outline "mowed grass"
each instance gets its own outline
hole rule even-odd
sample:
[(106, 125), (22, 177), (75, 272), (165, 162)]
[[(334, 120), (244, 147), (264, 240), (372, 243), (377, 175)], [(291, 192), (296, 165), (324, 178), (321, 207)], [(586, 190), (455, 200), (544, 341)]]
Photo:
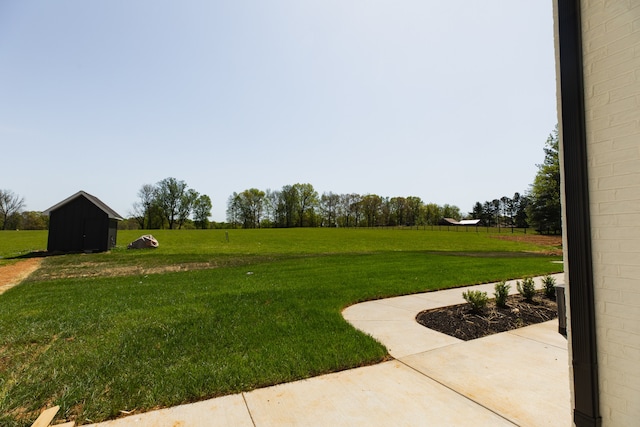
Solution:
[[(78, 424), (118, 417), (122, 411), (141, 411), (218, 396), (383, 361), (388, 353), (378, 342), (352, 328), (340, 315), (342, 308), (369, 299), (555, 272), (561, 269), (555, 258), (534, 253), (548, 249), (495, 239), (485, 233), (402, 230), (358, 230), (297, 229), (293, 230), (230, 230), (227, 237), (224, 230), (188, 231), (152, 231), (160, 242), (160, 249), (148, 251), (128, 251), (123, 247), (142, 232), (119, 232), (119, 247), (109, 253), (68, 255), (45, 258), (42, 268), (24, 283), (0, 295), (0, 414), (0, 425), (30, 425), (44, 406), (61, 405), (60, 419), (75, 419)], [(18, 239), (8, 250), (4, 238), (15, 234), (0, 233), (0, 256), (21, 251)], [(178, 265), (183, 271), (152, 273), (172, 265)], [(123, 265), (138, 272), (131, 275)]]

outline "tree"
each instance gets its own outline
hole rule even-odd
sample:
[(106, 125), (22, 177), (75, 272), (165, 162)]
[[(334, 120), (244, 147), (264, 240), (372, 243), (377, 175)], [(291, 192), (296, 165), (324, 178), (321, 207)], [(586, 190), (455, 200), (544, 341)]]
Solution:
[(170, 177), (171, 178), (166, 178), (159, 182), (156, 187), (155, 198), (163, 214), (169, 225), (169, 229), (173, 229), (180, 213), (180, 209), (184, 194), (188, 185), (183, 181), (178, 181), (177, 179)]
[(265, 192), (255, 188), (251, 188), (240, 193), (235, 193), (232, 202), (234, 204), (237, 223), (241, 223), (243, 228), (259, 228), (261, 223), (265, 200)]
[(210, 197), (206, 195), (200, 195), (195, 201), (193, 205), (193, 212), (194, 220), (196, 227), (203, 229), (208, 229), (209, 220), (208, 219), (211, 214), (212, 204)]
[(21, 211), (25, 204), (24, 198), (16, 194), (9, 190), (0, 190), (0, 218), (2, 221), (2, 230), (6, 230), (8, 225), (8, 219), (15, 214), (17, 214)]
[(297, 217), (299, 203), (298, 202), (298, 192), (292, 185), (285, 185), (279, 193), (278, 191), (278, 200), (276, 208), (276, 215), (278, 218), (278, 226), (283, 227), (292, 227), (295, 225)]
[(529, 202), (529, 198), (526, 196), (522, 196), (517, 193), (515, 193), (519, 195), (516, 206), (515, 221), (515, 226), (519, 228), (525, 228), (529, 227), (528, 221), (528, 217), (527, 213)]
[(437, 225), (442, 218), (444, 217), (443, 213), (443, 209), (435, 203), (429, 203), (424, 205), (422, 211), (423, 211), (422, 215), (423, 219), (425, 225)]
[(240, 221), (240, 201), (236, 192), (235, 192), (228, 198), (227, 205), (227, 209), (226, 214), (227, 222), (235, 227), (239, 225)]
[(410, 196), (406, 198), (406, 224), (411, 226), (419, 224), (421, 215), (420, 214), (423, 204), (422, 200), (418, 197), (414, 196)]
[(480, 219), (482, 222), (484, 215), (484, 211), (482, 203), (478, 202), (476, 202), (473, 207), (471, 214), (470, 212), (471, 219)]
[(296, 197), (298, 209), (298, 223), (299, 227), (303, 227), (305, 224), (305, 216), (308, 221), (308, 226), (313, 222), (310, 213), (312, 213), (318, 204), (318, 194), (314, 189), (312, 185), (307, 183), (303, 184), (298, 183), (293, 185), (293, 189), (296, 193)]
[(135, 203), (134, 202), (132, 216), (138, 221), (140, 229), (148, 229), (152, 228), (152, 216), (156, 190), (154, 186), (150, 184), (144, 184), (138, 192), (139, 201)]
[(405, 225), (407, 222), (406, 216), (407, 212), (407, 200), (403, 197), (394, 197), (389, 200), (390, 216), (390, 221), (389, 225)]
[(41, 212), (31, 211), (24, 211), (19, 216), (19, 223), (16, 228), (27, 230), (47, 230), (49, 221), (49, 216)]
[(364, 196), (361, 201), (364, 218), (366, 222), (365, 226), (369, 227), (373, 227), (379, 225), (378, 221), (381, 211), (382, 202), (382, 198), (378, 195), (373, 194), (369, 194)]
[(361, 203), (362, 197), (358, 194), (352, 193), (350, 194), (341, 194), (338, 209), (338, 225), (342, 227), (351, 227), (358, 226), (361, 210)]
[(183, 193), (179, 200), (177, 220), (178, 228), (179, 230), (187, 222), (191, 214), (194, 205), (199, 196), (198, 192), (192, 189), (186, 189)]
[(320, 210), (322, 213), (322, 225), (329, 227), (335, 227), (337, 224), (338, 207), (340, 202), (340, 195), (330, 192), (328, 193), (323, 193), (320, 199)]
[(268, 226), (273, 227), (277, 223), (276, 216), (276, 209), (278, 201), (278, 197), (277, 191), (273, 191), (270, 189), (265, 190), (264, 204), (263, 202), (264, 208), (263, 222), (264, 226)]
[(528, 212), (529, 220), (536, 230), (557, 233), (561, 231), (560, 171), (558, 151), (559, 149), (558, 128), (557, 124), (554, 130), (547, 139), (544, 150), (545, 154), (544, 162), (538, 166), (538, 171), (529, 192), (529, 199)]
[(454, 205), (445, 204), (442, 208), (442, 214), (444, 218), (452, 218), (458, 221), (462, 218), (459, 207)]

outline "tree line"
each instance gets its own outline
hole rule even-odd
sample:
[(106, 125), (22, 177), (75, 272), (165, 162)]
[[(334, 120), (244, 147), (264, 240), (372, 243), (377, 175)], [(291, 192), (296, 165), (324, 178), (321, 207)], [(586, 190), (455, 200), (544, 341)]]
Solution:
[(321, 196), (309, 182), (283, 186), (281, 190), (262, 190), (251, 188), (238, 193), (234, 192), (227, 201), (227, 221), (230, 226), (246, 228), (289, 227), (358, 227), (436, 225), (442, 217), (461, 218), (460, 210), (457, 206), (447, 205), (441, 206), (431, 203), (426, 204), (418, 197), (384, 197), (374, 194), (361, 195), (356, 193), (338, 194), (331, 192), (324, 192)]
[[(512, 197), (504, 196), (483, 202), (477, 201), (468, 215), (462, 215), (458, 206), (446, 204), (442, 207), (434, 203), (425, 203), (417, 196), (399, 197), (385, 197), (374, 194), (361, 195), (356, 193), (338, 194), (331, 192), (319, 194), (310, 183), (298, 183), (284, 186), (279, 190), (250, 188), (238, 193), (234, 192), (227, 200), (226, 223), (221, 226), (249, 228), (272, 227), (357, 227), (437, 225), (444, 218), (460, 219), (465, 218), (480, 219), (482, 225), (492, 227), (534, 227), (538, 232), (559, 233), (561, 229), (559, 146), (558, 126), (548, 137), (544, 149), (544, 162), (538, 165), (538, 171), (528, 191), (523, 194), (516, 192)], [(122, 228), (157, 229), (162, 228), (209, 228), (213, 225), (208, 220), (211, 214), (212, 204), (210, 197), (189, 188), (184, 181), (170, 177), (153, 184), (144, 184), (138, 192), (138, 201), (134, 203), (128, 219), (121, 224)], [(0, 229), (48, 229), (48, 216), (39, 212), (23, 211), (25, 199), (9, 190), (0, 190)]]
[(522, 195), (516, 192), (512, 198), (505, 196), (482, 203), (476, 202), (471, 213), (472, 218), (480, 219), (485, 226), (498, 226), (523, 228), (534, 227), (538, 232), (559, 234), (562, 229), (560, 188), (559, 141), (557, 124), (554, 130), (548, 137), (544, 149), (545, 156), (543, 164), (538, 164), (538, 171), (526, 195)]
[(154, 229), (175, 228), (179, 229), (191, 222), (198, 228), (204, 229), (209, 228), (209, 218), (211, 214), (212, 205), (210, 197), (204, 194), (199, 194), (196, 190), (189, 188), (184, 181), (169, 176), (155, 184), (144, 184), (138, 192), (139, 200), (134, 203), (131, 217), (141, 229)]
[(48, 229), (49, 217), (40, 212), (30, 211), (23, 211), (25, 204), (25, 198), (9, 190), (4, 189), (0, 189), (0, 230), (9, 230), (26, 229), (31, 230)]

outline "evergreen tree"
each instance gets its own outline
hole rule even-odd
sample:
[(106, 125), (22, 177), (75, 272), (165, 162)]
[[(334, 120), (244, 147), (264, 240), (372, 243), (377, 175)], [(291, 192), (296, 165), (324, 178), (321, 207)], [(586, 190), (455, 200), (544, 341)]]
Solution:
[(545, 156), (544, 163), (537, 166), (539, 169), (530, 190), (528, 212), (529, 221), (538, 231), (557, 234), (561, 231), (560, 173), (558, 152), (559, 148), (558, 129), (557, 125), (552, 134), (549, 135), (544, 148)]

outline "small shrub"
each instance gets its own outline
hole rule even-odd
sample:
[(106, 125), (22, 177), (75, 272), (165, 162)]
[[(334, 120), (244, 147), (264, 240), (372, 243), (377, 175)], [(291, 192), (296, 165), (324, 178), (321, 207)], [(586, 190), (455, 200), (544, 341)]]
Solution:
[(477, 312), (481, 312), (486, 307), (488, 300), (487, 292), (484, 292), (476, 290), (467, 290), (469, 291), (464, 291), (462, 295), (465, 300), (470, 304), (472, 311)]
[(511, 286), (504, 281), (495, 284), (494, 290), (495, 290), (494, 294), (496, 303), (497, 306), (502, 307), (506, 307), (506, 302)]
[(555, 298), (556, 291), (555, 284), (556, 286), (556, 281), (554, 277), (548, 275), (543, 277), (542, 282), (545, 296), (551, 299)]
[(522, 280), (522, 284), (519, 280), (517, 283), (517, 289), (519, 293), (523, 296), (525, 300), (531, 302), (535, 294), (535, 286), (534, 282), (532, 278), (526, 278)]

